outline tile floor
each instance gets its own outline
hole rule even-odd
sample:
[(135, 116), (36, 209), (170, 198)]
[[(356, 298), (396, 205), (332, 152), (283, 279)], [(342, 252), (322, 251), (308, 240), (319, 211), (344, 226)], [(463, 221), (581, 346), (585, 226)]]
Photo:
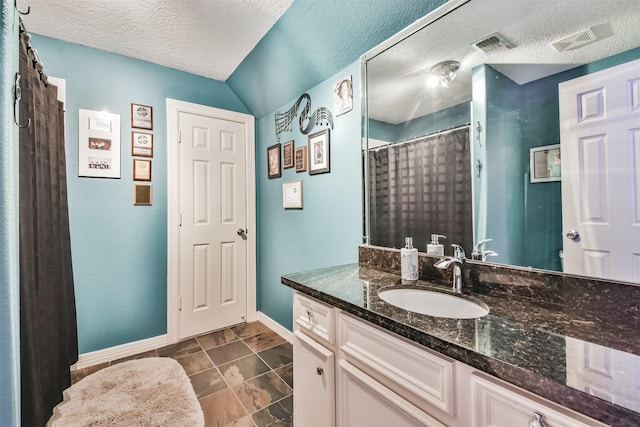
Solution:
[(74, 383), (88, 375), (110, 365), (128, 360), (149, 357), (170, 357), (178, 361), (184, 368), (191, 381), (204, 413), (206, 426), (233, 426), (240, 427), (259, 426), (291, 426), (293, 422), (293, 357), (291, 344), (259, 322), (254, 322), (235, 326), (186, 340), (179, 343), (126, 358), (98, 365), (72, 372), (72, 379)]

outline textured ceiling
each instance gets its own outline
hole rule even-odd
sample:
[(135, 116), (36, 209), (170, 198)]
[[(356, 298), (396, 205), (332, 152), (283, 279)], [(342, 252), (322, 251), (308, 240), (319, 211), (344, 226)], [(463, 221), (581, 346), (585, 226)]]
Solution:
[(136, 58), (218, 80), (225, 81), (291, 4), (293, 0), (153, 0), (138, 1), (126, 0), (18, 0), (19, 9), (24, 11), (31, 6), (31, 13), (23, 17), (27, 30), (31, 32)]

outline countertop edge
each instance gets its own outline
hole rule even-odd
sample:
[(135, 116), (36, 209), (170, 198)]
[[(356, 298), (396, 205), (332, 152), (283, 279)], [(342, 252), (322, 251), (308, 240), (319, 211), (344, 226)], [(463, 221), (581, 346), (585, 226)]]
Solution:
[(302, 293), (376, 325), (382, 328), (472, 367), (575, 411), (612, 426), (631, 427), (640, 425), (640, 414), (628, 409), (608, 402), (578, 390), (523, 369), (443, 340), (429, 334), (407, 326), (391, 319), (304, 285), (282, 276), (280, 280), (282, 284)]

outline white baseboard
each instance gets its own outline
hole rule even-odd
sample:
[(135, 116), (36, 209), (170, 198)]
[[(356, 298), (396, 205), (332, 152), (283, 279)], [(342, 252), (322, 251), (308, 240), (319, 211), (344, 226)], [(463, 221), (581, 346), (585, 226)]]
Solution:
[(108, 348), (87, 353), (80, 354), (77, 363), (71, 367), (72, 371), (85, 368), (102, 363), (130, 356), (162, 347), (167, 346), (167, 334), (160, 336), (149, 338)]
[(283, 338), (287, 340), (289, 343), (293, 343), (293, 333), (272, 319), (262, 312), (258, 311), (257, 314), (257, 320), (267, 326)]

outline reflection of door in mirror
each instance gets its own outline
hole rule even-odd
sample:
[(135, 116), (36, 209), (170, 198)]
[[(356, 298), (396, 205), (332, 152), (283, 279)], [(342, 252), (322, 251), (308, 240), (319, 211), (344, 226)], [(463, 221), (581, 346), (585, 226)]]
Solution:
[(561, 137), (563, 160), (562, 183), (564, 250), (564, 272), (632, 282), (640, 282), (640, 59), (559, 84)]

